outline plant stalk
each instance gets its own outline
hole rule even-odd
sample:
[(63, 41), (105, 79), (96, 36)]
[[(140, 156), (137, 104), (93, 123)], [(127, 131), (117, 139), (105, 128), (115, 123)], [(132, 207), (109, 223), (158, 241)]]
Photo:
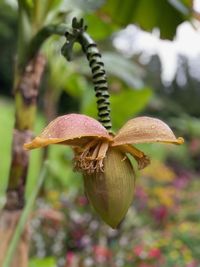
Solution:
[(107, 77), (103, 61), (102, 61), (100, 52), (96, 44), (90, 36), (86, 33), (87, 27), (84, 23), (84, 21), (82, 18), (79, 22), (76, 17), (72, 21), (72, 28), (65, 33), (66, 38), (66, 42), (63, 46), (61, 51), (64, 57), (70, 62), (72, 55), (72, 50), (75, 42), (79, 42), (82, 47), (83, 52), (85, 53), (88, 60), (92, 75), (92, 80), (94, 85), (94, 89), (96, 93), (98, 114), (98, 119), (101, 124), (107, 129), (110, 134), (112, 134), (112, 123), (110, 113), (110, 103), (109, 99), (110, 95), (108, 89)]
[(7, 200), (5, 208), (8, 210), (16, 210), (21, 209), (24, 205), (24, 195), (25, 185), (27, 174), (28, 168), (29, 156), (28, 152), (23, 149), (23, 144), (28, 141), (32, 138), (32, 131), (34, 124), (37, 104), (38, 90), (45, 64), (45, 60), (43, 56), (38, 53), (27, 65), (22, 75), (18, 75), (14, 90), (15, 98), (15, 107), (16, 111), (15, 116), (15, 124), (13, 133), (12, 156), (8, 186), (7, 193)]
[[(17, 266), (18, 267), (27, 267), (28, 263), (28, 243), (27, 232), (28, 230), (26, 226), (27, 221), (30, 216), (32, 209), (38, 193), (47, 174), (48, 168), (48, 164), (49, 163), (45, 162), (39, 176), (38, 181), (27, 201), (25, 207), (21, 213), (21, 211), (9, 213), (7, 211), (3, 211), (3, 213), (7, 212), (6, 217), (4, 214), (4, 222), (6, 221), (5, 218), (7, 218), (7, 222), (9, 222), (13, 227), (10, 228), (10, 234), (7, 236), (4, 235), (9, 231), (3, 231), (3, 227), (0, 227), (0, 236), (3, 240), (6, 245), (0, 244), (0, 262), (2, 267), (8, 267), (12, 264), (13, 267)], [(8, 248), (6, 252), (4, 249), (8, 247), (6, 243), (10, 243)], [(15, 253), (16, 255), (15, 260), (13, 262), (14, 255)], [(2, 263), (1, 259), (5, 256), (3, 263)], [(3, 226), (8, 228), (8, 224)], [(16, 254), (16, 249), (18, 250), (18, 253)], [(20, 254), (21, 258), (18, 258)], [(16, 263), (16, 259), (18, 259), (17, 261)]]
[[(51, 36), (52, 34), (63, 35), (66, 30), (66, 25), (50, 25), (41, 29), (32, 39), (26, 51), (22, 53), (20, 47), (18, 50), (19, 58), (15, 73), (14, 81), (15, 109), (15, 124), (13, 134), (12, 157), (7, 194), (7, 202), (5, 208), (10, 210), (14, 210), (22, 208), (24, 204), (24, 191), (28, 167), (29, 157), (28, 152), (23, 149), (23, 144), (32, 138), (32, 131), (34, 124), (37, 107), (37, 100), (40, 82), (45, 65), (45, 58), (40, 54), (38, 52), (41, 46), (47, 38)], [(26, 43), (28, 42), (23, 39), (24, 34), (20, 33), (20, 40)], [(18, 25), (21, 25), (23, 20), (23, 15)]]

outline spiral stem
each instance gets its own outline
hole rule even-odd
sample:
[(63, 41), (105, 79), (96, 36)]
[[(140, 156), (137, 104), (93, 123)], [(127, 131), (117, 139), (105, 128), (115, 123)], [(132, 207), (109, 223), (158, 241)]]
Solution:
[(110, 114), (110, 106), (108, 86), (106, 73), (103, 61), (102, 62), (101, 55), (96, 44), (90, 36), (85, 32), (87, 28), (84, 24), (82, 18), (79, 23), (75, 17), (72, 22), (72, 32), (68, 32), (65, 34), (67, 41), (62, 48), (62, 52), (65, 57), (69, 60), (71, 59), (71, 51), (75, 42), (79, 42), (82, 47), (83, 52), (86, 54), (92, 74), (92, 78), (94, 86), (95, 94), (97, 99), (98, 119), (101, 123), (108, 131), (108, 132), (112, 133), (112, 124)]

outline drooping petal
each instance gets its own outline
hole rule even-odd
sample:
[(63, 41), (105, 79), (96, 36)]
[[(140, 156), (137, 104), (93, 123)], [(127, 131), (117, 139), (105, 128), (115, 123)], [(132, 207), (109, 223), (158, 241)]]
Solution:
[(160, 142), (177, 144), (181, 144), (184, 142), (183, 138), (179, 137), (180, 138), (176, 138), (174, 134), (167, 124), (160, 120), (155, 118), (147, 117), (138, 117), (128, 121), (119, 131), (115, 137), (114, 137), (112, 146), (117, 146), (127, 144), (136, 144), (143, 143)]
[(32, 149), (58, 143), (75, 146), (80, 145), (88, 141), (92, 137), (100, 138), (108, 140), (111, 140), (112, 137), (108, 134), (107, 130), (96, 120), (92, 118), (85, 115), (77, 114), (70, 114), (58, 117), (54, 120), (44, 129), (40, 135), (35, 138), (31, 142), (24, 145), (24, 148), (28, 149)]
[(133, 156), (137, 162), (138, 164), (138, 169), (140, 170), (144, 168), (150, 164), (150, 158), (146, 155), (140, 150), (133, 146), (129, 144), (128, 145), (126, 144), (127, 145), (122, 145), (118, 146), (118, 148), (119, 150), (125, 152), (123, 153), (127, 153)]

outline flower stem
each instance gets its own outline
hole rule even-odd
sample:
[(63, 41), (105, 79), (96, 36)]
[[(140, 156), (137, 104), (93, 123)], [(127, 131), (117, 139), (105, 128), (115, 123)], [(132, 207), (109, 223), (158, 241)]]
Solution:
[(97, 99), (98, 117), (99, 120), (105, 128), (109, 131), (111, 131), (112, 125), (110, 114), (110, 106), (108, 86), (106, 73), (103, 61), (102, 61), (100, 52), (99, 51), (96, 44), (87, 33), (85, 33), (85, 32), (81, 34), (79, 39), (82, 46), (82, 48), (86, 55), (89, 62), (89, 65), (91, 69), (93, 82), (94, 84), (94, 91), (95, 89)]
[(87, 27), (84, 25), (83, 18), (78, 22), (75, 17), (72, 22), (72, 30), (65, 33), (66, 38), (67, 40), (62, 49), (62, 53), (67, 60), (71, 60), (71, 54), (74, 43), (77, 42), (81, 44), (83, 52), (86, 54), (92, 74), (92, 77), (97, 99), (98, 119), (107, 130), (111, 133), (112, 124), (110, 114), (110, 106), (108, 86), (106, 73), (103, 62), (101, 58), (101, 55), (98, 49), (96, 44), (90, 36), (86, 32)]
[(49, 37), (53, 35), (57, 35), (64, 36), (66, 29), (68, 26), (65, 24), (60, 24), (56, 25), (49, 25), (44, 27), (40, 30), (37, 33), (32, 39), (30, 45), (30, 46), (27, 52), (27, 60), (29, 60), (33, 58), (43, 44)]

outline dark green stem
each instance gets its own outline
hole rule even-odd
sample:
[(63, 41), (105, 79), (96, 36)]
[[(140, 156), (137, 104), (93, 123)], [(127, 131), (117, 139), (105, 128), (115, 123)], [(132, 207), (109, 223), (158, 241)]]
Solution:
[(102, 62), (101, 55), (98, 49), (96, 44), (90, 36), (85, 32), (87, 27), (83, 23), (82, 18), (79, 23), (76, 19), (73, 19), (72, 24), (72, 28), (71, 32), (67, 31), (65, 35), (67, 39), (67, 41), (64, 45), (62, 49), (62, 53), (68, 61), (70, 60), (73, 46), (76, 41), (81, 44), (84, 53), (86, 54), (92, 74), (92, 77), (97, 99), (98, 119), (107, 130), (112, 134), (112, 124), (110, 114), (110, 106), (108, 86), (106, 72), (104, 67), (104, 63)]
[(57, 35), (64, 36), (66, 32), (67, 27), (68, 26), (64, 24), (61, 24), (57, 25), (49, 25), (45, 27), (42, 28), (32, 39), (30, 43), (30, 46), (27, 52), (26, 62), (32, 59), (38, 52), (40, 48), (43, 44), (49, 37), (53, 35)]

